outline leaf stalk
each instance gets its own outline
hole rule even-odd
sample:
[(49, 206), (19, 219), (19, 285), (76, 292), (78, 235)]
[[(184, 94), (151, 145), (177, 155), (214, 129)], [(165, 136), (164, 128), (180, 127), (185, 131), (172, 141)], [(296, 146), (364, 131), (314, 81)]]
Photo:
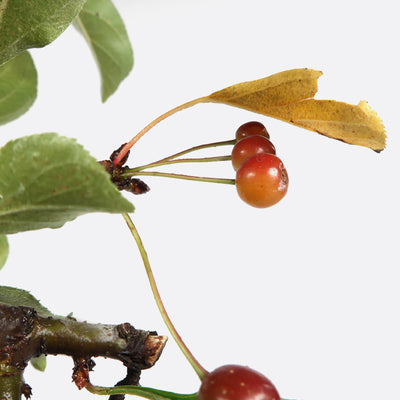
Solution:
[(125, 144), (118, 155), (113, 161), (114, 165), (118, 165), (128, 152), (138, 140), (142, 137), (151, 129), (159, 123), (165, 119), (180, 111), (193, 106), (197, 104), (209, 101), (208, 95), (207, 97), (202, 97), (192, 100), (172, 109), (161, 115), (155, 119), (151, 122), (131, 139), (128, 143)]

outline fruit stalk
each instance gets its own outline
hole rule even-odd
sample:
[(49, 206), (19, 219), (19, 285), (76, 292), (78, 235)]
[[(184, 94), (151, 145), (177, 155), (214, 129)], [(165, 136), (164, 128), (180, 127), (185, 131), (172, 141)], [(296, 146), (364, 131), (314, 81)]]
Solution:
[(206, 157), (198, 158), (187, 158), (177, 159), (169, 158), (155, 162), (140, 166), (128, 169), (127, 172), (137, 172), (142, 171), (145, 169), (162, 166), (174, 164), (185, 163), (203, 163), (208, 162), (227, 161), (231, 160), (230, 154), (225, 156)]
[(161, 298), (150, 264), (148, 256), (136, 227), (128, 214), (123, 214), (123, 217), (131, 233), (134, 238), (140, 252), (150, 285), (156, 304), (165, 323), (170, 333), (180, 349), (195, 371), (200, 379), (202, 380), (208, 375), (208, 371), (203, 368), (202, 366), (193, 355), (183, 341), (169, 317)]
[(145, 387), (128, 385), (126, 386), (105, 387), (101, 386), (95, 386), (90, 383), (86, 385), (86, 388), (90, 393), (98, 395), (112, 395), (125, 394), (134, 395), (146, 398), (152, 400), (197, 400), (197, 393), (189, 394), (183, 394), (177, 393)]
[(235, 181), (234, 179), (222, 178), (204, 177), (188, 175), (162, 172), (154, 171), (137, 171), (131, 172), (131, 170), (127, 170), (121, 177), (126, 178), (137, 176), (150, 176), (163, 177), (187, 180), (215, 183), (229, 184), (234, 185)]

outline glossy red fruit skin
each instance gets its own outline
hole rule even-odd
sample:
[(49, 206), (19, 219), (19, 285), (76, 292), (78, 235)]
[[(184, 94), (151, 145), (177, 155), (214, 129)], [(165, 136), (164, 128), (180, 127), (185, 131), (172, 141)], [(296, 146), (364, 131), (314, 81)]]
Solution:
[(269, 379), (260, 373), (246, 366), (234, 365), (225, 365), (214, 370), (203, 379), (198, 395), (198, 400), (281, 400), (277, 390)]
[(235, 171), (236, 171), (246, 159), (256, 154), (268, 153), (271, 154), (276, 154), (276, 150), (272, 142), (264, 136), (258, 135), (254, 135), (252, 136), (244, 137), (235, 144), (232, 150), (231, 157), (232, 164)]
[(267, 130), (263, 124), (257, 121), (251, 121), (241, 125), (237, 130), (235, 136), (237, 141), (243, 138), (248, 136), (259, 135), (264, 136), (269, 139), (271, 137), (270, 136)]
[(283, 163), (276, 155), (263, 153), (252, 156), (242, 163), (236, 174), (236, 188), (239, 196), (243, 201), (252, 206), (258, 208), (264, 208), (269, 207), (279, 202), (285, 195), (288, 189), (289, 180), (287, 172)]

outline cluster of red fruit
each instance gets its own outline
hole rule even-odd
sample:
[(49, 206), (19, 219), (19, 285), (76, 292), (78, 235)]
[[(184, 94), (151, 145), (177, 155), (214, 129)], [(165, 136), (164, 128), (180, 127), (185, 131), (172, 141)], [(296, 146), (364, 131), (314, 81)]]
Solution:
[(251, 121), (240, 126), (236, 132), (236, 143), (233, 148), (231, 156), (233, 168), (236, 170), (236, 186), (239, 197), (245, 202), (254, 207), (261, 208), (269, 207), (280, 201), (285, 195), (288, 189), (288, 185), (289, 181), (287, 172), (282, 161), (276, 155), (276, 150), (264, 125), (256, 121)]

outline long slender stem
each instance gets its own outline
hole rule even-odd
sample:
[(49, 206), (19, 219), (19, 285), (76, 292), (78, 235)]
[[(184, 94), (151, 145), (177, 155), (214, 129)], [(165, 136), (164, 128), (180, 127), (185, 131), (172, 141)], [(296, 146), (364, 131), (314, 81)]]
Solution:
[(156, 283), (150, 264), (148, 256), (140, 236), (132, 220), (128, 214), (123, 214), (125, 221), (135, 240), (140, 252), (142, 259), (148, 278), (152, 292), (161, 315), (169, 331), (182, 352), (190, 363), (201, 380), (205, 377), (208, 373), (197, 360), (186, 346), (169, 317), (163, 303), (159, 292)]
[(159, 160), (159, 162), (173, 159), (186, 154), (192, 152), (207, 148), (214, 147), (229, 145), (233, 145), (236, 143), (236, 139), (232, 139), (234, 140), (229, 140), (210, 143), (198, 145), (185, 150), (179, 152), (172, 155)]
[(189, 394), (183, 394), (170, 392), (156, 389), (138, 386), (123, 386), (105, 387), (92, 385), (91, 383), (86, 384), (86, 388), (90, 393), (98, 395), (104, 395), (127, 394), (134, 395), (144, 397), (153, 400), (196, 400), (197, 396), (197, 393)]
[(150, 176), (163, 177), (179, 179), (186, 180), (198, 181), (203, 182), (218, 183), (234, 185), (235, 181), (234, 179), (220, 178), (206, 177), (202, 177), (190, 175), (170, 173), (155, 171), (137, 171), (135, 172), (127, 172), (121, 175), (122, 177), (145, 176)]
[(132, 168), (126, 171), (132, 172), (141, 171), (142, 170), (160, 166), (169, 165), (179, 163), (203, 162), (207, 162), (226, 161), (231, 160), (231, 155), (225, 156), (206, 157), (200, 158), (191, 158), (173, 159), (169, 159), (169, 158), (161, 160), (144, 165)]
[(113, 161), (114, 165), (118, 165), (135, 143), (142, 137), (151, 129), (156, 125), (168, 117), (182, 110), (203, 102), (209, 101), (208, 97), (200, 97), (202, 98), (195, 99), (176, 107), (161, 115), (154, 120), (150, 123), (130, 140), (121, 150), (118, 155)]

